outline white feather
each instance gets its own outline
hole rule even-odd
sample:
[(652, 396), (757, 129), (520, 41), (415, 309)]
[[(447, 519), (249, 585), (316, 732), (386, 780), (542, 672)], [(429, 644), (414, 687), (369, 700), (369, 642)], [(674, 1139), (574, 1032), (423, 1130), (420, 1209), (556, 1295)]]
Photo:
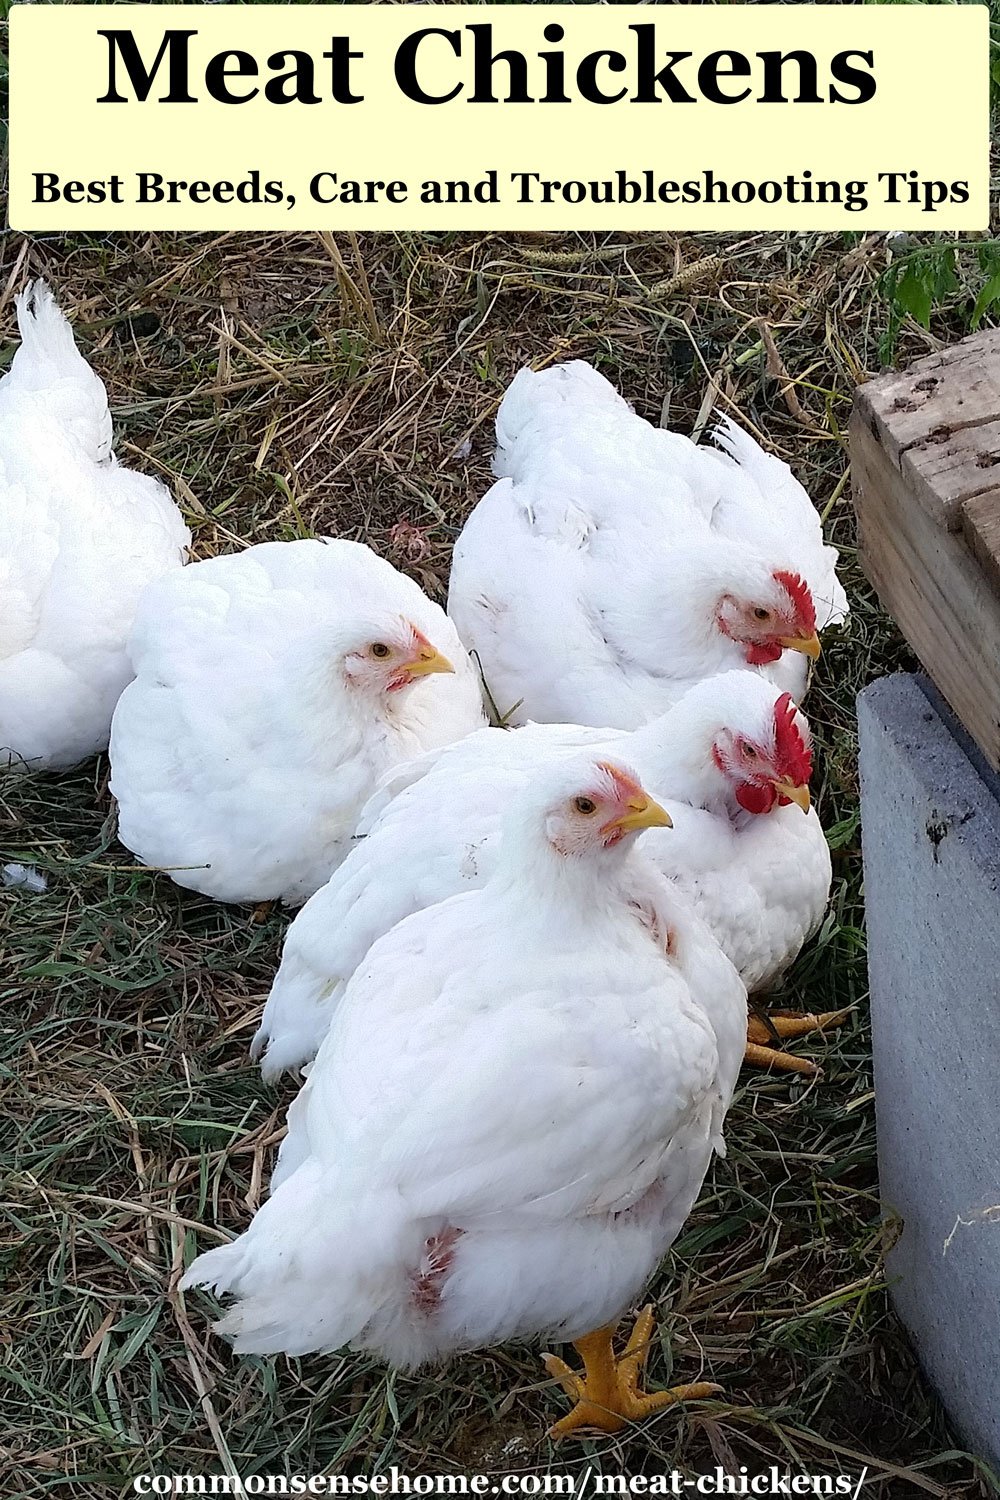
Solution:
[[(144, 595), (129, 645), (137, 679), (125, 690), (115, 714), (111, 740), (111, 788), (119, 803), (119, 837), (145, 864), (169, 868), (176, 882), (224, 901), (303, 901), (322, 884), (349, 848), (361, 809), (385, 771), (424, 749), (448, 743), (484, 723), (478, 677), (446, 615), (413, 582), (361, 544), (339, 540), (262, 543), (241, 553), (209, 559), (159, 581)], [(428, 676), (376, 704), (349, 690), (344, 678), (342, 643), (370, 643), (405, 621), (422, 632), (454, 664), (454, 674)]]
[(15, 863), (7, 863), (0, 868), (0, 881), (7, 888), (22, 888), (33, 894), (40, 894), (46, 892), (48, 883), (46, 876), (34, 867)]
[[(497, 417), (496, 483), (473, 511), (455, 546), (448, 608), (465, 642), (478, 653), (492, 697), (513, 724), (533, 720), (637, 727), (671, 706), (693, 684), (714, 673), (747, 666), (745, 648), (718, 629), (718, 602), (725, 596), (769, 604), (776, 571), (799, 573), (811, 587), (820, 627), (843, 618), (847, 605), (834, 571), (837, 553), (823, 542), (819, 516), (786, 464), (771, 456), (729, 419), (721, 419), (713, 448), (652, 426), (637, 416), (603, 377), (580, 361), (537, 372), (522, 370), (510, 385)], [(789, 650), (762, 673), (800, 701), (808, 682), (806, 660)]]
[(773, 986), (821, 922), (832, 880), (829, 850), (815, 811), (787, 805), (760, 816), (748, 815), (735, 803), (713, 759), (712, 745), (725, 727), (765, 744), (773, 741), (776, 688), (754, 674), (735, 671), (698, 686), (662, 718), (633, 733), (558, 725), (530, 725), (515, 731), (486, 729), (456, 745), (409, 763), (389, 778), (365, 809), (358, 828), (365, 834), (332, 878), (312, 897), (288, 929), (281, 962), (252, 1048), (267, 1077), (305, 1066), (316, 1053), (351, 977), (375, 941), (404, 918), (454, 894), (482, 887), (495, 869), (503, 810), (554, 760), (590, 747), (625, 757), (673, 815), (674, 828), (650, 830), (642, 839), (643, 854), (687, 895), (751, 991)]
[[(407, 918), (377, 943), (350, 983), (331, 1029), (293, 1108), (270, 1199), (236, 1243), (198, 1257), (183, 1285), (210, 1285), (237, 1298), (220, 1328), (240, 1350), (301, 1353), (353, 1344), (406, 1369), (452, 1353), (539, 1334), (572, 1339), (613, 1319), (636, 1296), (689, 1213), (720, 1136), (745, 1043), (745, 988), (702, 925), (639, 855), (620, 846), (599, 861), (560, 857), (541, 836), (542, 796), (577, 785), (576, 765), (549, 772), (511, 814), (494, 874), (485, 886)], [(429, 1306), (415, 1292), (436, 1262), (440, 1267)]]
[(0, 761), (41, 770), (69, 766), (106, 747), (113, 708), (131, 673), (125, 643), (141, 591), (150, 580), (182, 565), (190, 536), (166, 488), (154, 479), (117, 464), (112, 454), (112, 425), (104, 386), (78, 351), (70, 327), (45, 283), (37, 282), (16, 300), (21, 343), (0, 386)]

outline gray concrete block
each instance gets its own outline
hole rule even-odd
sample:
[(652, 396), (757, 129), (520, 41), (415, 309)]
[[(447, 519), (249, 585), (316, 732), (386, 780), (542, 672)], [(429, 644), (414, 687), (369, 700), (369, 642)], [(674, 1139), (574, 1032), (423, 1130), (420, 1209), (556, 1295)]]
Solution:
[(902, 1234), (887, 1260), (894, 1303), (913, 1340), (926, 1373), (971, 1448), (1000, 1466), (1000, 784), (931, 686), (922, 678), (900, 675), (876, 682), (858, 697), (863, 836), (881, 1196), (885, 1213), (902, 1219)]

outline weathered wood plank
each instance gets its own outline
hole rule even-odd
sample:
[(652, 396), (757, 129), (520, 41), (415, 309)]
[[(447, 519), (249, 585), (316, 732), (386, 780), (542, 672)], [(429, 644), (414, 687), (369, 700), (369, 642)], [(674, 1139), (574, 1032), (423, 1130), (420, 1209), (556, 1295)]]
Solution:
[(947, 432), (944, 428), (915, 442), (900, 453), (900, 471), (913, 487), (915, 497), (935, 520), (953, 530), (959, 530), (963, 527), (962, 506), (971, 497), (997, 490), (1000, 485), (1000, 403), (996, 418), (973, 428), (961, 428)]
[(976, 558), (1000, 599), (1000, 490), (995, 489), (987, 493), (973, 497), (964, 502), (961, 509), (964, 534)]
[(859, 391), (856, 405), (889, 460), (899, 468), (911, 483), (915, 497), (937, 523), (958, 531), (962, 526), (961, 507), (966, 499), (992, 488), (1000, 479), (989, 471), (1000, 464), (1000, 329), (975, 335), (917, 362), (906, 372), (891, 372), (868, 383)]
[(923, 359), (906, 371), (881, 376), (861, 389), (885, 450), (896, 459), (908, 448), (936, 433), (950, 433), (994, 421), (1000, 414), (1000, 329), (976, 334)]
[[(985, 572), (962, 532), (947, 530), (914, 495), (912, 480), (901, 471), (899, 452), (888, 452), (872, 422), (867, 402), (858, 400), (851, 426), (852, 475), (862, 564), (879, 595), (938, 688), (995, 768), (1000, 768), (1000, 599), (994, 590), (992, 573)], [(981, 523), (976, 499), (969, 500), (971, 528)], [(984, 520), (983, 547), (993, 548), (993, 534)], [(1000, 412), (1000, 389), (995, 410)]]

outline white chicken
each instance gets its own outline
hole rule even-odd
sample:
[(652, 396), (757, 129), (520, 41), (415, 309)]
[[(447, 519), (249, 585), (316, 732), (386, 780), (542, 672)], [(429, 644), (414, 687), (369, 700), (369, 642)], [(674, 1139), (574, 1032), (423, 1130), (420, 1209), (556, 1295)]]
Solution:
[[(588, 746), (625, 758), (666, 803), (673, 820), (673, 830), (645, 835), (643, 854), (688, 895), (751, 992), (773, 987), (821, 922), (831, 883), (830, 853), (815, 810), (809, 807), (810, 737), (807, 721), (778, 689), (756, 674), (734, 671), (694, 687), (670, 712), (635, 732), (537, 724), (513, 731), (489, 729), (393, 772), (362, 814), (360, 840), (332, 878), (297, 915), (286, 936), (282, 960), (252, 1048), (267, 1077), (305, 1066), (316, 1053), (351, 976), (375, 941), (404, 917), (460, 891), (482, 886), (496, 865), (504, 805), (527, 789), (544, 766)], [(767, 1047), (775, 1036), (793, 1036), (837, 1020), (837, 1015), (773, 1018), (773, 1034), (761, 1021), (752, 1021), (750, 1061), (811, 1072), (812, 1065)]]
[(140, 592), (151, 579), (183, 564), (190, 535), (167, 489), (157, 480), (119, 465), (112, 452), (113, 428), (104, 385), (79, 352), (70, 327), (46, 283), (37, 281), (17, 298), (17, 320), (22, 341), (0, 386), (0, 765), (45, 770), (66, 768), (107, 747), (112, 711), (131, 674), (125, 643)]
[(446, 615), (417, 585), (361, 544), (340, 539), (264, 543), (241, 552), (196, 563), (151, 585), (141, 603), (129, 645), (136, 675), (115, 711), (111, 737), (111, 788), (119, 803), (119, 838), (146, 864), (167, 868), (177, 883), (224, 901), (301, 903), (323, 883), (349, 848), (360, 811), (385, 772), (406, 759), (468, 733), (485, 723), (477, 675)]
[(731, 668), (760, 670), (800, 702), (807, 684), (808, 661), (820, 654), (817, 630), (844, 618), (848, 603), (835, 574), (836, 550), (824, 544), (818, 514), (788, 468), (726, 417), (719, 420), (713, 448), (656, 428), (639, 418), (598, 372), (577, 361), (537, 373), (523, 369), (513, 380), (498, 413), (495, 470), (500, 478), (471, 514), (456, 544), (448, 606), (462, 637), (477, 654), (493, 701), (506, 722), (547, 721), (636, 727), (661, 713), (698, 680)]
[(547, 767), (511, 806), (492, 875), (482, 887), (405, 919), (375, 945), (351, 982), (290, 1118), (270, 1197), (239, 1240), (198, 1257), (181, 1286), (209, 1285), (238, 1299), (218, 1327), (240, 1351), (305, 1353), (353, 1346), (405, 1369), (504, 1341), (543, 1335), (577, 1342), (585, 1364), (582, 1377), (551, 1357), (549, 1366), (577, 1399), (573, 1411), (552, 1429), (557, 1436), (587, 1425), (613, 1430), (673, 1401), (708, 1394), (717, 1387), (701, 1384), (646, 1395), (639, 1387), (641, 1345), (648, 1343), (649, 1314), (621, 1362), (612, 1355), (612, 1324), (637, 1296), (687, 1217), (721, 1136), (744, 1044), (746, 993), (740, 979), (698, 919), (630, 844), (638, 830), (669, 821), (628, 770), (591, 756)]

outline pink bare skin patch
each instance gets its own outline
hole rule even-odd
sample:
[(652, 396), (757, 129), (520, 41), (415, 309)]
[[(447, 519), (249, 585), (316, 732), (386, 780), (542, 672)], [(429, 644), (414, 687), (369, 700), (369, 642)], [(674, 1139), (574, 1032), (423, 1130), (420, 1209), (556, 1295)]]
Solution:
[(449, 1226), (438, 1234), (429, 1237), (425, 1242), (419, 1266), (411, 1275), (411, 1302), (419, 1311), (428, 1315), (433, 1314), (439, 1306), (444, 1282), (453, 1264), (455, 1247), (462, 1234), (462, 1230)]

